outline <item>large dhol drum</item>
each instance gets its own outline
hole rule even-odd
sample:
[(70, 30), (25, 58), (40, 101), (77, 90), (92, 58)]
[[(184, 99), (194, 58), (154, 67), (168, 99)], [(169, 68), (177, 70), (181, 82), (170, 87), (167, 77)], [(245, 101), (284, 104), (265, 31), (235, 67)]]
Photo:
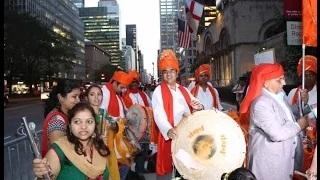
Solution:
[(177, 127), (177, 132), (178, 136), (172, 141), (172, 158), (176, 168), (183, 177), (184, 178), (190, 180), (220, 180), (223, 173), (230, 172), (239, 167), (241, 167), (244, 161), (246, 152), (246, 147), (244, 135), (238, 124), (230, 117), (224, 113), (216, 110), (206, 110), (202, 111), (199, 111), (192, 114), (182, 120)]
[(135, 104), (130, 107), (127, 112), (126, 117), (127, 121), (127, 125), (129, 128), (134, 134), (138, 141), (142, 143), (145, 142), (149, 143), (151, 138), (150, 136), (152, 128), (151, 127), (154, 122), (153, 117), (153, 112), (151, 108), (142, 106), (141, 105)]

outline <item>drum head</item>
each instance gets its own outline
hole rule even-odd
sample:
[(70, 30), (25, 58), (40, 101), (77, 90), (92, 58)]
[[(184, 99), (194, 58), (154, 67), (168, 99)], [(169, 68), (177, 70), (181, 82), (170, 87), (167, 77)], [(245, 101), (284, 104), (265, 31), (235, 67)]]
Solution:
[(175, 165), (180, 174), (185, 178), (191, 180), (220, 180), (223, 173), (231, 171), (239, 167), (241, 167), (244, 161), (246, 152), (246, 146), (244, 136), (242, 131), (238, 124), (229, 116), (222, 112), (214, 110), (206, 110), (197, 112), (183, 119), (177, 127), (177, 138), (172, 141), (172, 158)]
[(127, 125), (134, 134), (139, 141), (143, 136), (144, 135), (147, 128), (147, 120), (146, 113), (142, 106), (137, 104), (133, 105), (128, 109), (126, 116), (127, 121)]

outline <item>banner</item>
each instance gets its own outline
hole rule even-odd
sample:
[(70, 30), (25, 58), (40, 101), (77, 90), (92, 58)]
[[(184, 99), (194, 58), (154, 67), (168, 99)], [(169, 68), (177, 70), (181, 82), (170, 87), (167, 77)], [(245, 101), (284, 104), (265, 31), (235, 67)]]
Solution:
[(303, 1), (302, 8), (302, 18), (303, 26), (302, 24), (303, 38), (303, 44), (305, 44), (307, 46), (317, 47), (317, 0), (301, 0)]
[(302, 4), (301, 0), (284, 0), (284, 6), (283, 4), (284, 11), (284, 15), (286, 20), (301, 20), (302, 14)]

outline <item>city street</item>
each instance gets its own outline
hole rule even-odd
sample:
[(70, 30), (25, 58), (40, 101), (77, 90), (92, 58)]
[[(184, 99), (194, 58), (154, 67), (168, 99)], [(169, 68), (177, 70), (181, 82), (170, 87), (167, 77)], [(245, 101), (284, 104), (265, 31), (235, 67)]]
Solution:
[(4, 109), (4, 135), (5, 141), (11, 137), (15, 136), (16, 131), (19, 126), (20, 126), (22, 117), (25, 116), (29, 122), (33, 121), (36, 125), (36, 130), (40, 130), (42, 125), (44, 109), (44, 102), (41, 102), (39, 97), (39, 100), (27, 101), (29, 100), (19, 102), (15, 102), (11, 104), (9, 104), (7, 108)]

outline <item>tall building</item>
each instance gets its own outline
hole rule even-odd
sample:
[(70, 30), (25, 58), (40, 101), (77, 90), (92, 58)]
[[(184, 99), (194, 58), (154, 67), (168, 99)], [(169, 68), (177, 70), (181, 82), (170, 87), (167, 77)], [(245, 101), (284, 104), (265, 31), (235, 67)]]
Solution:
[(20, 12), (27, 13), (37, 18), (41, 23), (46, 25), (50, 29), (56, 33), (64, 37), (69, 38), (72, 36), (75, 40), (77, 45), (76, 50), (76, 58), (72, 60), (74, 68), (67, 72), (63, 67), (59, 67), (59, 73), (52, 75), (56, 78), (85, 79), (85, 63), (84, 56), (85, 50), (83, 29), (84, 29), (82, 21), (79, 17), (79, 13), (77, 8), (71, 1), (61, 0), (45, 0), (47, 1), (39, 0), (5, 0), (5, 9), (16, 10), (14, 11)]
[(110, 1), (99, 1), (99, 7), (94, 7), (80, 8), (79, 11), (80, 17), (84, 24), (84, 34), (85, 38), (89, 40), (94, 42), (106, 50), (111, 56), (111, 64), (117, 66), (121, 66), (120, 57), (121, 59), (120, 50), (120, 43), (119, 36), (120, 38), (119, 19), (119, 9), (118, 5), (116, 1)]
[(137, 36), (136, 25), (134, 24), (130, 24), (132, 25), (126, 25), (126, 45), (127, 45), (131, 46), (134, 50), (135, 54), (135, 60), (134, 65), (135, 63), (136, 70), (138, 70), (138, 59), (137, 52), (138, 54), (137, 49), (137, 39), (136, 34)]
[(123, 66), (124, 63), (119, 61), (121, 61), (120, 41), (120, 14), (119, 5), (117, 1), (118, 0), (101, 0), (98, 2), (98, 6), (101, 7), (106, 7), (108, 8), (108, 12), (107, 17), (111, 21), (110, 25), (109, 36), (111, 36), (109, 46), (110, 44), (110, 52), (112, 56), (112, 60), (111, 60), (113, 65), (122, 66)]
[(160, 2), (160, 47), (161, 51), (164, 49), (172, 49), (176, 50), (177, 48), (177, 40), (178, 36), (177, 29), (177, 22), (178, 14), (179, 0), (159, 0)]
[(130, 70), (137, 69), (136, 66), (136, 60), (135, 53), (134, 49), (130, 46), (128, 45), (126, 45), (122, 47), (123, 55), (124, 66), (124, 70)]
[(108, 53), (102, 48), (98, 45), (93, 42), (86, 40), (85, 43), (85, 48), (86, 54), (85, 52), (86, 66), (86, 76), (87, 80), (98, 80), (99, 77), (100, 79), (100, 75), (98, 74), (102, 67), (106, 66), (106, 65), (110, 64), (110, 59), (111, 57), (109, 53)]
[(85, 4), (84, 0), (71, 0), (72, 3), (78, 8), (83, 8)]
[(131, 25), (126, 25), (126, 45), (132, 46), (131, 47), (135, 50), (133, 51), (137, 52), (137, 39), (136, 35), (137, 35), (136, 25), (134, 24), (129, 24)]

